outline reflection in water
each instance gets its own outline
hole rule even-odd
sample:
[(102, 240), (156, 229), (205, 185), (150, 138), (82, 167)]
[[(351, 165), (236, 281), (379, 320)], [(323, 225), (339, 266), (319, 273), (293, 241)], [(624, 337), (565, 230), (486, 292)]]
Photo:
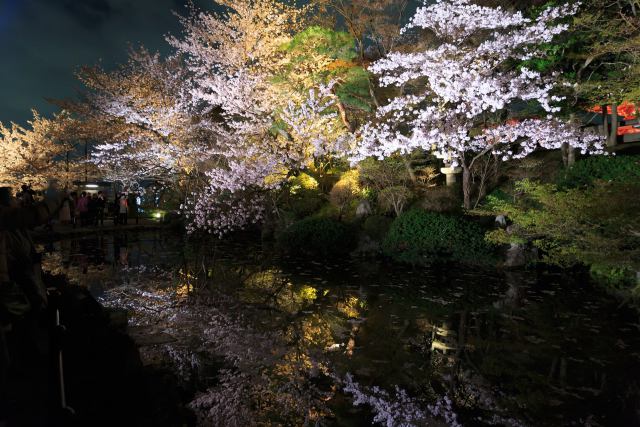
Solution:
[(531, 272), (482, 272), (460, 269), (407, 270), (370, 262), (294, 262), (272, 258), (256, 244), (185, 242), (182, 237), (148, 233), (94, 237), (57, 242), (46, 263), (49, 269), (66, 273), (71, 279), (85, 285), (106, 304), (130, 310), (130, 330), (149, 363), (167, 363), (178, 371), (196, 394), (192, 404), (202, 421), (225, 420), (225, 425), (284, 424), (370, 425), (372, 421), (383, 423), (421, 425), (435, 419), (453, 425), (636, 425), (639, 421), (640, 338), (637, 316), (619, 309), (615, 301), (565, 277)]

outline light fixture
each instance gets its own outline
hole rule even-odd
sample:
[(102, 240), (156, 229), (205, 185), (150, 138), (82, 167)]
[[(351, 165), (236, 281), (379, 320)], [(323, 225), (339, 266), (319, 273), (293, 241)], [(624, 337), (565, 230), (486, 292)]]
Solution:
[(88, 188), (97, 188), (100, 187), (96, 184), (86, 184), (85, 187)]

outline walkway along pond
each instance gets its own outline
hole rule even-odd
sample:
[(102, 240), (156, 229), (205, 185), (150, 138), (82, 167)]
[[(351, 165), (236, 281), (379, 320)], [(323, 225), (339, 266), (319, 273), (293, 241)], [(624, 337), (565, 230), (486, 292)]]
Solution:
[(188, 404), (202, 425), (313, 425), (362, 426), (377, 423), (384, 425), (634, 426), (640, 424), (640, 324), (637, 314), (588, 284), (587, 279), (537, 271), (481, 271), (451, 265), (416, 269), (374, 261), (347, 259), (336, 261), (281, 259), (252, 239), (213, 243), (191, 242), (163, 231), (85, 236), (55, 242), (43, 265), (48, 270), (69, 275), (70, 280), (87, 287), (104, 306), (128, 310), (129, 333), (138, 344), (144, 364), (171, 369), (180, 379)]

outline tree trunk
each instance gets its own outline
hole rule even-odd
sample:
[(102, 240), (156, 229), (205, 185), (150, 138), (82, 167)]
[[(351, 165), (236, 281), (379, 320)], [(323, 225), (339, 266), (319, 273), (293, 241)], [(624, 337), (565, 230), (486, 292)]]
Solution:
[(607, 146), (612, 147), (617, 146), (618, 117), (617, 110), (617, 104), (613, 103), (611, 107), (612, 108), (611, 121), (611, 126), (608, 140), (607, 141)]
[(351, 122), (348, 119), (347, 113), (346, 109), (343, 104), (340, 100), (337, 95), (334, 95), (334, 99), (336, 102), (336, 106), (338, 109), (341, 120), (344, 125), (348, 130), (351, 133), (353, 133), (355, 129)]
[(463, 170), (462, 179), (463, 194), (464, 208), (467, 209), (471, 209), (471, 173), (469, 168), (464, 162), (462, 165)]
[(567, 163), (568, 167), (572, 167), (575, 163), (576, 157), (576, 151), (575, 147), (571, 146), (569, 146), (568, 151), (568, 161)]
[(481, 178), (480, 184), (478, 190), (478, 194), (474, 204), (474, 209), (478, 206), (479, 202), (483, 200), (486, 195), (487, 191), (487, 184), (488, 178), (487, 174), (483, 174)]

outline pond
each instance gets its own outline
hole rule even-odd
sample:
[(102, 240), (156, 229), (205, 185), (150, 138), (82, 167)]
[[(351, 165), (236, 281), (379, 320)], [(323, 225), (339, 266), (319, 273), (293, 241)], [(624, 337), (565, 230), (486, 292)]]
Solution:
[(311, 258), (285, 259), (251, 238), (232, 241), (189, 241), (182, 235), (157, 231), (82, 237), (54, 242), (44, 266), (85, 286), (106, 306), (129, 309), (129, 333), (137, 340), (145, 362), (172, 367), (192, 394), (191, 405), (202, 424), (221, 425), (425, 425), (637, 426), (640, 419), (640, 323), (636, 313), (590, 285), (586, 278), (542, 271), (512, 271), (480, 270), (453, 265), (419, 268), (394, 265), (379, 260), (345, 259), (326, 261)]

